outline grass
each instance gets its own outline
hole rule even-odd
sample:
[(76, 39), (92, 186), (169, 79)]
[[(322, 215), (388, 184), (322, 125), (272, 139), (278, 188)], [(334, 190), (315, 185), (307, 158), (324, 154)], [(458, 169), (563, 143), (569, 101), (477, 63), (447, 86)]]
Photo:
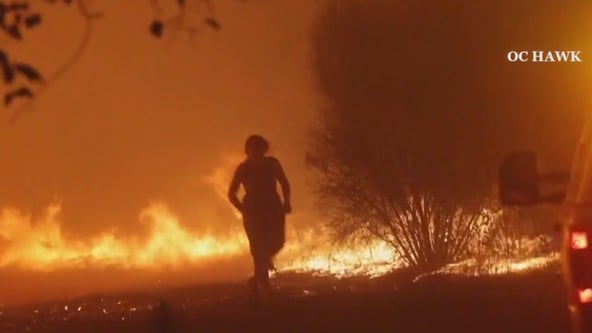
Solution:
[[(567, 309), (564, 303), (565, 298), (560, 276), (556, 273), (540, 272), (524, 274), (471, 278), (454, 275), (429, 276), (416, 283), (399, 286), (392, 278), (339, 280), (328, 278), (315, 278), (301, 274), (282, 276), (275, 281), (278, 288), (276, 299), (269, 305), (254, 305), (246, 299), (244, 286), (240, 284), (199, 285), (173, 289), (158, 294), (146, 293), (99, 295), (66, 301), (70, 306), (69, 311), (63, 311), (63, 303), (57, 302), (6, 310), (0, 321), (1, 332), (21, 332), (25, 331), (61, 333), (78, 332), (98, 333), (139, 332), (155, 333), (200, 332), (386, 332), (419, 333), (428, 332), (473, 332), (477, 333), (500, 332), (567, 332), (568, 324)], [(75, 309), (83, 303), (83, 310), (77, 313)], [(101, 307), (109, 309), (107, 315), (101, 311)]]

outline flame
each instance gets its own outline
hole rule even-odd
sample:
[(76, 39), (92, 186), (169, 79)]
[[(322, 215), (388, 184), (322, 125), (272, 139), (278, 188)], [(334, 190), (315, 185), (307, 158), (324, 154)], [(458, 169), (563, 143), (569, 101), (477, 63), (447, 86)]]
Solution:
[[(316, 275), (332, 275), (338, 277), (345, 277), (360, 275), (375, 277), (389, 272), (398, 262), (395, 251), (382, 241), (376, 241), (369, 244), (349, 244), (345, 246), (335, 247), (329, 236), (330, 232), (321, 228), (307, 228), (300, 230), (291, 228), (286, 247), (279, 256), (277, 265), (280, 270), (304, 273), (312, 273)], [(227, 187), (230, 182), (233, 170), (241, 161), (244, 157), (237, 154), (229, 154), (224, 157), (224, 162), (204, 180), (213, 187), (216, 193), (222, 200), (226, 200)], [(241, 213), (233, 209), (234, 214), (237, 219), (241, 219)]]
[(0, 218), (0, 238), (4, 244), (0, 259), (0, 267), (15, 266), (19, 268), (33, 270), (48, 270), (64, 268), (81, 268), (91, 266), (117, 266), (123, 268), (152, 268), (162, 266), (179, 266), (186, 263), (239, 255), (244, 253), (247, 246), (246, 238), (238, 231), (228, 236), (215, 236), (211, 234), (193, 234), (182, 227), (177, 219), (163, 203), (156, 203), (141, 211), (140, 220), (149, 225), (150, 231), (148, 238), (143, 240), (135, 237), (119, 237), (112, 233), (106, 233), (86, 241), (69, 240), (63, 235), (61, 225), (57, 217), (62, 209), (58, 203), (49, 206), (43, 219), (34, 222), (31, 217), (14, 209), (3, 209)]
[(546, 255), (539, 256), (517, 260), (502, 259), (492, 260), (487, 263), (479, 263), (474, 259), (469, 259), (456, 263), (448, 265), (436, 271), (421, 275), (415, 278), (415, 282), (427, 276), (441, 274), (453, 274), (469, 276), (492, 275), (497, 275), (523, 273), (529, 272), (544, 268), (549, 267), (558, 262), (560, 256), (558, 252), (552, 252)]
[[(15, 267), (26, 270), (49, 271), (63, 269), (95, 267), (115, 267), (127, 269), (183, 268), (186, 264), (210, 262), (248, 255), (248, 242), (242, 230), (234, 229), (225, 234), (197, 233), (186, 230), (164, 203), (155, 203), (142, 210), (139, 219), (149, 227), (149, 236), (143, 239), (136, 237), (121, 237), (111, 232), (86, 240), (75, 240), (64, 236), (58, 217), (62, 207), (58, 204), (50, 205), (41, 220), (34, 221), (31, 216), (12, 208), (2, 208), (0, 216), (0, 268)], [(335, 246), (328, 238), (326, 230), (308, 228), (300, 231), (290, 227), (286, 246), (277, 259), (277, 265), (280, 271), (305, 272), (317, 275), (330, 275), (340, 278), (354, 276), (364, 276), (375, 277), (383, 275), (403, 265), (393, 249), (385, 242), (358, 243)], [(489, 275), (528, 271), (550, 265), (558, 260), (558, 254), (554, 252), (547, 255), (527, 258), (521, 260), (493, 259), (484, 264), (472, 259), (449, 265), (429, 274), (438, 274)]]
[(295, 231), (286, 247), (277, 259), (282, 263), (278, 266), (283, 270), (304, 273), (311, 273), (318, 276), (330, 275), (340, 278), (355, 276), (377, 277), (385, 274), (402, 264), (392, 247), (382, 241), (375, 241), (368, 243), (354, 243), (335, 245), (328, 238), (329, 232), (321, 228), (321, 230), (309, 229), (296, 235)]
[[(30, 216), (12, 208), (4, 208), (0, 215), (0, 242), (2, 250), (0, 254), (0, 267), (16, 267), (27, 270), (53, 270), (69, 268), (102, 267), (138, 268), (181, 267), (188, 263), (219, 260), (242, 256), (248, 253), (248, 242), (242, 230), (233, 230), (226, 235), (201, 234), (193, 233), (183, 228), (172, 212), (162, 203), (154, 203), (140, 213), (140, 221), (148, 224), (150, 231), (146, 240), (135, 237), (119, 237), (112, 233), (105, 233), (86, 241), (68, 239), (63, 234), (58, 217), (62, 207), (57, 203), (48, 207), (44, 217), (35, 222)], [(278, 259), (278, 267), (284, 271), (309, 272), (319, 275), (329, 274), (341, 277), (356, 275), (366, 275), (375, 276), (383, 274), (392, 269), (395, 257), (393, 251), (384, 243), (367, 244), (351, 247), (335, 248), (319, 236), (318, 230), (308, 229), (300, 232), (292, 228), (288, 238), (288, 244)]]
[[(148, 237), (121, 236), (111, 231), (83, 240), (65, 237), (59, 217), (62, 208), (59, 203), (50, 205), (43, 216), (35, 221), (30, 215), (13, 208), (0, 208), (0, 268), (13, 267), (25, 270), (52, 271), (63, 269), (115, 267), (126, 269), (184, 268), (188, 264), (220, 261), (239, 257), (248, 258), (248, 242), (241, 227), (232, 228), (225, 233), (197, 232), (186, 229), (172, 211), (163, 202), (155, 202), (139, 212), (140, 221), (148, 227)], [(330, 275), (338, 277), (363, 276), (375, 277), (383, 275), (404, 264), (392, 247), (381, 241), (336, 245), (328, 238), (330, 233), (322, 228), (293, 228), (294, 215), (288, 221), (287, 245), (277, 259), (276, 265), (281, 271), (304, 272), (320, 275)], [(495, 274), (524, 271), (537, 267), (544, 266), (557, 259), (555, 254), (544, 257), (537, 257), (516, 261), (511, 261), (494, 258), (487, 263), (487, 270), (483, 272), (482, 266), (473, 259), (447, 266), (435, 273), (461, 272), (465, 274)], [(226, 189), (234, 168), (240, 160), (240, 156), (229, 156), (223, 166), (215, 169), (211, 174), (203, 179), (209, 184), (222, 200), (226, 200)], [(235, 217), (240, 219), (240, 213), (235, 211)]]
[[(206, 183), (210, 185), (221, 200), (227, 200), (227, 195), (228, 187), (231, 181), (233, 175), (234, 167), (238, 166), (241, 161), (242, 161), (243, 157), (237, 154), (230, 154), (225, 156), (224, 163), (220, 166), (216, 168), (204, 179)], [(229, 209), (232, 209), (234, 215), (237, 219), (241, 219), (242, 217), (240, 212), (229, 205)]]

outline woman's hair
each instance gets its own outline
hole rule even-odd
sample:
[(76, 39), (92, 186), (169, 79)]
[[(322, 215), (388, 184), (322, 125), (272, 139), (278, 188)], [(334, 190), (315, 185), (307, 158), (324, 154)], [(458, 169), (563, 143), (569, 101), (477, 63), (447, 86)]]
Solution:
[(247, 155), (260, 156), (264, 156), (268, 152), (269, 148), (269, 142), (263, 137), (259, 135), (251, 135), (246, 139), (245, 144), (245, 152)]

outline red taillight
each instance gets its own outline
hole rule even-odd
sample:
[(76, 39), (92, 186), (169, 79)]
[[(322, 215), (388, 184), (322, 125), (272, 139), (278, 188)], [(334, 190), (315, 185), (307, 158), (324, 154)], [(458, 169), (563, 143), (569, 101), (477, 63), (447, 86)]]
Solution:
[[(572, 231), (570, 237), (570, 239), (571, 249), (576, 250), (588, 249), (588, 241), (587, 232), (583, 231)], [(591, 289), (591, 293), (592, 295), (592, 291)]]
[(586, 289), (578, 289), (578, 295), (580, 303), (588, 303), (592, 302), (592, 288), (588, 288)]

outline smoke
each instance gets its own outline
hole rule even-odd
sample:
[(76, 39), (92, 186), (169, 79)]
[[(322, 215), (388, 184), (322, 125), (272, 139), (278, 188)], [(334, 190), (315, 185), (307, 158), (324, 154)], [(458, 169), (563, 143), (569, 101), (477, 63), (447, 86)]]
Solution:
[[(315, 6), (304, 2), (264, 0), (251, 3), (221, 2), (215, 7), (224, 28), (221, 32), (204, 31), (192, 39), (182, 34), (163, 40), (154, 39), (146, 30), (154, 14), (149, 2), (138, 4), (111, 0), (94, 4), (107, 14), (95, 25), (86, 53), (62, 78), (47, 90), (15, 124), (9, 125), (7, 112), (0, 122), (0, 207), (12, 207), (32, 216), (33, 221), (40, 220), (48, 206), (59, 200), (63, 231), (76, 237), (89, 238), (113, 229), (124, 235), (145, 235), (149, 230), (138, 220), (138, 213), (152, 202), (163, 202), (177, 215), (187, 229), (194, 231), (210, 230), (223, 231), (239, 226), (232, 211), (207, 180), (212, 171), (225, 164), (226, 155), (241, 156), (243, 141), (250, 133), (261, 133), (271, 141), (274, 152), (282, 162), (294, 186), (294, 204), (296, 210), (307, 210), (312, 206), (306, 179), (303, 157), (306, 128), (311, 118), (315, 99), (308, 67), (308, 32)], [(78, 40), (82, 22), (69, 10), (53, 10), (44, 17), (44, 27), (20, 44), (10, 46), (21, 59), (37, 64), (48, 75), (65, 61)]]

